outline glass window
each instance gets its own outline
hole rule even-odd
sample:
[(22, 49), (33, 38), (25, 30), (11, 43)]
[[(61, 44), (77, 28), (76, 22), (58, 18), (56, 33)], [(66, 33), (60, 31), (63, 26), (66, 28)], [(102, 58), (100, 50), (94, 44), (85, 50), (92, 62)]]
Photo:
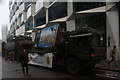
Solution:
[(105, 28), (106, 26), (106, 19), (105, 14), (98, 14), (100, 15), (96, 15), (82, 18), (76, 19), (76, 30), (79, 30), (77, 29), (81, 30), (87, 28), (89, 28), (94, 32), (98, 34), (94, 34), (92, 38), (91, 36), (90, 43), (93, 43), (91, 45), (95, 47), (98, 46), (105, 46), (106, 44), (106, 39), (105, 41), (106, 37), (105, 33), (106, 35), (105, 31), (106, 32), (105, 30), (107, 29)]
[(52, 6), (48, 9), (49, 15), (49, 21), (53, 20), (67, 16), (67, 2), (57, 2), (56, 4)]
[(106, 23), (106, 19), (105, 14), (98, 14), (100, 15), (96, 15), (87, 17), (79, 18), (75, 20), (76, 22), (76, 29), (78, 29), (91, 28), (96, 29), (101, 31), (105, 29)]
[(31, 5), (31, 2), (25, 2), (25, 10), (27, 8), (30, 3)]
[(45, 13), (47, 12), (45, 12), (41, 14), (36, 16), (35, 19), (35, 27), (42, 25), (46, 23), (46, 14)]
[(104, 2), (75, 2), (73, 3), (74, 11), (75, 12), (85, 10), (99, 7), (105, 6), (107, 4)]
[(29, 30), (33, 29), (33, 21), (31, 20), (27, 22), (26, 23), (26, 31)]

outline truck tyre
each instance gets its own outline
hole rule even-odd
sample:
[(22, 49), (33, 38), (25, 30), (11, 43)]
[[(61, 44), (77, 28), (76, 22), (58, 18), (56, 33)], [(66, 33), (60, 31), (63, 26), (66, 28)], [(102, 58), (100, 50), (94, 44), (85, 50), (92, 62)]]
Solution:
[(66, 67), (68, 72), (72, 74), (76, 74), (79, 73), (80, 69), (80, 65), (78, 60), (74, 58), (69, 58), (66, 62)]

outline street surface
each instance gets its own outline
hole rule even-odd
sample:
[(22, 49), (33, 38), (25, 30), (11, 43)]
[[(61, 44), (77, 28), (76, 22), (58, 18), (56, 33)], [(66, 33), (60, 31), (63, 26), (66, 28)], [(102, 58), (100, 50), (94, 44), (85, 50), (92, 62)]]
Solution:
[(110, 71), (100, 70), (94, 69), (93, 71), (89, 71), (81, 72), (80, 74), (76, 75), (72, 75), (68, 73), (67, 72), (66, 70), (62, 68), (54, 69), (45, 68), (37, 66), (29, 66), (29, 74), (22, 74), (21, 67), (20, 63), (15, 61), (7, 61), (3, 58), (1, 59), (0, 60), (2, 60), (2, 80), (15, 80), (13, 79), (17, 80), (21, 79), (23, 80), (23, 79), (27, 80), (26, 79), (30, 80), (34, 79), (32, 80), (37, 79), (37, 80), (46, 79), (53, 79), (51, 80), (55, 79), (54, 80), (58, 79), (56, 80), (61, 79), (59, 80), (63, 79), (65, 80), (67, 79), (77, 80), (75, 79), (79, 80), (120, 80), (120, 73), (118, 72), (114, 72)]

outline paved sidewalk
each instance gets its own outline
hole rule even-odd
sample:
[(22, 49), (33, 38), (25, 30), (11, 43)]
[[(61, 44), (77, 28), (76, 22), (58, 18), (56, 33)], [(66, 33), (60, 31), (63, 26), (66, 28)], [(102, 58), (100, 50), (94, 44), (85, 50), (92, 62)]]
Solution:
[(117, 67), (113, 65), (115, 64), (112, 62), (109, 66), (108, 64), (109, 60), (106, 59), (100, 62), (101, 63), (96, 64), (95, 68), (100, 69), (102, 69), (107, 70), (120, 72), (120, 61), (116, 61), (116, 62), (118, 66)]

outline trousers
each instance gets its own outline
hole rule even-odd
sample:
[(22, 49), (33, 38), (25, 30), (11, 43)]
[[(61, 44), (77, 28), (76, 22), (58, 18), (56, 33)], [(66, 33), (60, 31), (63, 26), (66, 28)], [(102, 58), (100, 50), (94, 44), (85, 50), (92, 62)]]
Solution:
[(22, 72), (25, 73), (25, 72), (28, 73), (28, 63), (23, 63), (21, 64), (22, 68)]

